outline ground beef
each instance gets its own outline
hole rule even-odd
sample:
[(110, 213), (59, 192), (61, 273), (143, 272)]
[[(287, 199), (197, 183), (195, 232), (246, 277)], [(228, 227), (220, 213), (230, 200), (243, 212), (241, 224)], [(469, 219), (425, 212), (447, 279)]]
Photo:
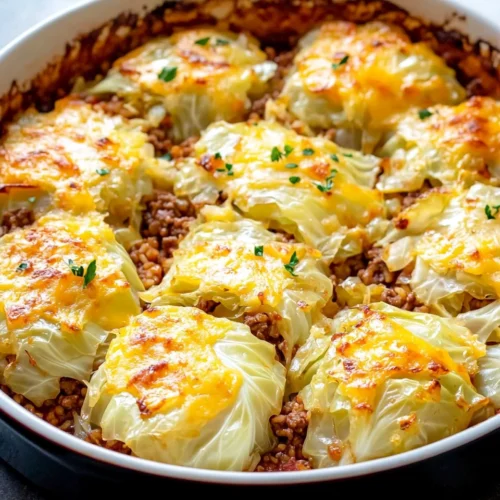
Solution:
[(130, 448), (121, 441), (113, 440), (107, 440), (107, 441), (102, 438), (102, 431), (98, 428), (91, 431), (85, 439), (88, 442), (104, 448), (109, 449), (115, 451), (119, 453), (130, 455), (132, 453)]
[(190, 224), (197, 216), (193, 206), (188, 200), (180, 198), (169, 192), (163, 191), (156, 191), (151, 195), (146, 196), (143, 201), (146, 206), (143, 216), (141, 231), (142, 240), (135, 243), (129, 251), (131, 257), (146, 288), (159, 284), (171, 265), (173, 252), (188, 232)]
[(366, 250), (363, 254), (351, 257), (341, 264), (331, 264), (330, 269), (332, 274), (331, 276), (334, 286), (339, 284), (349, 277), (357, 276), (365, 285), (378, 284), (384, 285), (386, 289), (382, 292), (381, 300), (389, 304), (406, 310), (420, 312), (429, 312), (429, 308), (418, 301), (416, 296), (409, 285), (409, 279), (413, 270), (411, 266), (407, 267), (401, 271), (391, 273), (382, 259), (382, 248), (378, 247), (373, 247)]
[(100, 96), (85, 96), (84, 100), (91, 105), (95, 110), (102, 111), (112, 116), (119, 115), (127, 119), (135, 118), (139, 117), (139, 113), (136, 109), (129, 105), (121, 98), (115, 95), (108, 98), (104, 98)]
[(302, 451), (303, 444), (306, 436), (308, 424), (308, 414), (304, 407), (302, 399), (299, 395), (296, 395), (288, 401), (284, 403), (280, 415), (273, 416), (270, 420), (272, 430), (279, 443), (269, 452), (264, 454), (256, 469), (257, 472), (292, 471), (311, 469), (311, 465), (308, 459), (303, 456)]
[(202, 298), (201, 297), (196, 305), (196, 307), (200, 309), (206, 313), (209, 314), (214, 312), (219, 303), (215, 301)]
[(51, 424), (69, 433), (73, 433), (74, 429), (73, 411), (79, 414), (87, 391), (85, 384), (69, 378), (60, 378), (60, 394), (55, 398), (46, 401), (38, 408), (22, 395), (13, 393), (6, 385), (2, 385), (1, 389), (27, 410)]
[(257, 100), (253, 101), (249, 115), (249, 121), (257, 121), (264, 118), (266, 104), (269, 99), (276, 99), (279, 95), (283, 87), (285, 78), (289, 71), (296, 53), (296, 49), (292, 50), (278, 50), (273, 47), (266, 47), (265, 50), (269, 60), (274, 61), (277, 65), (277, 70), (274, 76), (269, 83), (269, 92)]
[(24, 227), (31, 224), (35, 221), (35, 217), (33, 211), (23, 208), (15, 210), (10, 210), (3, 213), (2, 218), (0, 229), (0, 237), (16, 229)]
[(277, 355), (281, 362), (285, 362), (288, 346), (277, 327), (277, 322), (282, 318), (276, 313), (257, 312), (255, 313), (244, 313), (243, 321), (250, 329), (252, 334), (258, 338), (274, 345), (276, 349)]

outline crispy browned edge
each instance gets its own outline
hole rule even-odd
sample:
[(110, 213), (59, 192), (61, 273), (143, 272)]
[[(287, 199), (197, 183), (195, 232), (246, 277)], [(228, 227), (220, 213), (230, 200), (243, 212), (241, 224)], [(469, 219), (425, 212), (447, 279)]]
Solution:
[(23, 84), (22, 88), (14, 81), (9, 91), (0, 98), (0, 125), (4, 125), (18, 112), (33, 104), (41, 111), (51, 109), (53, 101), (68, 93), (76, 77), (92, 78), (107, 71), (113, 60), (155, 36), (169, 34), (175, 28), (204, 23), (212, 24), (217, 21), (212, 14), (215, 7), (230, 7), (224, 21), (232, 29), (249, 31), (265, 43), (287, 45), (294, 42), (302, 34), (320, 21), (335, 18), (358, 22), (377, 20), (392, 22), (403, 27), (414, 41), (427, 40), (457, 71), (458, 76), (464, 85), (475, 86), (471, 93), (482, 93), (500, 98), (500, 51), (482, 40), (471, 44), (466, 36), (443, 26), (428, 24), (410, 15), (400, 8), (384, 0), (351, 2), (339, 4), (329, 0), (209, 0), (198, 4), (183, 2), (165, 2), (162, 6), (141, 15), (125, 13), (90, 32), (79, 36), (67, 45), (64, 54), (56, 58), (28, 84)]

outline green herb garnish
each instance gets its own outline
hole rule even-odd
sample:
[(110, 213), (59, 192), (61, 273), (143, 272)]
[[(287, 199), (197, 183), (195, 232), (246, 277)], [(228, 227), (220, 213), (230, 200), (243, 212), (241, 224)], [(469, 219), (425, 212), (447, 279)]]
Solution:
[(215, 159), (218, 160), (222, 159), (221, 154), (218, 152), (216, 152), (214, 156)]
[(273, 147), (271, 153), (271, 161), (274, 162), (280, 161), (281, 159), (284, 155), (277, 147)]
[(264, 247), (262, 246), (255, 246), (254, 249), (254, 255), (257, 256), (263, 256)]
[(73, 275), (84, 278), (83, 288), (86, 288), (91, 281), (95, 278), (96, 274), (96, 260), (93, 260), (88, 266), (85, 272), (83, 266), (77, 266), (72, 259), (69, 259), (67, 264), (71, 271)]
[(158, 78), (165, 82), (169, 82), (173, 80), (176, 76), (177, 72), (177, 67), (170, 67), (172, 68), (164, 67), (158, 75)]
[(330, 176), (327, 177), (324, 184), (319, 183), (315, 183), (316, 187), (323, 193), (328, 192), (332, 189), (333, 185), (333, 181), (337, 173), (337, 169), (332, 169), (331, 172)]
[(195, 42), (196, 45), (204, 46), (209, 42), (210, 38), (211, 37), (207, 37), (205, 38), (199, 39), (196, 41)]
[(169, 161), (173, 160), (172, 159), (172, 156), (170, 152), (168, 152), (166, 153), (159, 158)]
[(293, 177), (289, 177), (289, 179), (290, 183), (295, 184), (299, 182), (300, 182), (301, 178), (297, 176), (291, 176)]
[(423, 120), (428, 118), (434, 114), (427, 109), (422, 109), (418, 111), (418, 115), (421, 120)]
[[(490, 206), (491, 205), (486, 205), (484, 210), (487, 217), (487, 219), (496, 219), (496, 217), (498, 214), (500, 210), (500, 205)], [(493, 208), (494, 212), (493, 214), (492, 210)]]
[(295, 271), (295, 267), (299, 264), (299, 260), (295, 251), (293, 253), (288, 264), (285, 264), (284, 267), (292, 276), (298, 276), (293, 272)]
[(285, 145), (284, 147), (284, 151), (285, 157), (286, 157), (293, 152), (294, 148), (288, 145)]
[(349, 58), (349, 55), (345, 55), (338, 63), (332, 63), (332, 68), (335, 70), (339, 68), (341, 66), (346, 64)]
[(104, 176), (109, 174), (110, 172), (110, 170), (105, 168), (100, 168), (102, 169), (96, 169), (96, 173), (100, 175), (100, 176)]
[(285, 168), (289, 169), (293, 169), (298, 168), (299, 165), (295, 163), (289, 163), (285, 165)]
[(314, 150), (310, 148), (307, 148), (303, 150), (303, 155), (306, 156), (310, 156), (314, 154)]
[(348, 158), (352, 158), (353, 156), (353, 154), (349, 153), (343, 153), (343, 156)]
[(226, 172), (228, 176), (233, 176), (234, 174), (233, 170), (233, 165), (228, 163), (226, 163), (225, 166), (225, 168), (220, 168), (215, 170), (218, 172)]
[(28, 200), (29, 203), (35, 203), (36, 199), (36, 197), (32, 196), (34, 197), (29, 197)]
[(216, 40), (216, 46), (224, 46), (229, 45), (230, 41), (218, 38)]
[(330, 157), (334, 162), (339, 162), (339, 159), (337, 155), (335, 154), (331, 154)]
[(27, 269), (28, 268), (28, 264), (27, 262), (23, 262), (19, 264), (19, 265), (16, 269), (17, 272), (21, 272)]

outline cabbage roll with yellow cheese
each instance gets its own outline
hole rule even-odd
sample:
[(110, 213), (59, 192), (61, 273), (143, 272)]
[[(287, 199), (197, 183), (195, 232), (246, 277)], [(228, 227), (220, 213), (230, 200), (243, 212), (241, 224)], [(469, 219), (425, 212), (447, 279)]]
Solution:
[(312, 130), (337, 128), (336, 143), (368, 152), (372, 151), (384, 134), (397, 124), (400, 114), (412, 108), (424, 109), (435, 104), (457, 104), (465, 98), (465, 91), (457, 81), (453, 70), (423, 42), (413, 44), (401, 28), (378, 22), (373, 22), (362, 25), (339, 21), (324, 24), (306, 35), (299, 43), (299, 50), (282, 92), (276, 102), (268, 102), (267, 117), (281, 119), (288, 113)]
[(107, 222), (118, 228), (137, 228), (139, 224), (141, 197), (153, 189), (147, 170), (156, 168), (153, 147), (147, 141), (147, 136), (136, 127), (119, 116), (112, 117), (75, 98), (69, 97), (56, 102), (55, 110), (48, 113), (40, 113), (31, 108), (8, 126), (6, 134), (0, 143), (0, 208), (4, 211), (22, 208), (33, 211), (38, 215), (50, 208), (59, 208), (76, 213), (97, 211), (108, 215)]
[(260, 122), (253, 125), (247, 123), (231, 124), (219, 122), (208, 127), (196, 145), (194, 158), (186, 158), (178, 164), (179, 172), (175, 182), (176, 194), (190, 197), (195, 204), (215, 203), (223, 192), (230, 202), (246, 217), (262, 221), (274, 229), (284, 230), (298, 240), (318, 249), (322, 254), (325, 261), (341, 260), (361, 252), (364, 244), (375, 241), (385, 230), (385, 210), (382, 194), (372, 189), (379, 170), (379, 162), (377, 158), (342, 148), (323, 138), (310, 138), (298, 135), (276, 123)]
[(266, 60), (266, 54), (260, 50), (258, 41), (246, 34), (239, 34), (207, 27), (178, 32), (167, 38), (159, 38), (142, 46), (116, 61), (105, 79), (89, 91), (93, 94), (115, 93), (142, 114), (152, 126), (162, 125), (170, 128), (172, 139), (179, 141), (198, 134), (212, 122), (222, 120), (233, 122), (243, 120), (250, 108), (251, 100), (262, 96), (267, 88), (267, 83), (275, 73), (276, 63)]
[(161, 306), (152, 307), (133, 319), (129, 326), (122, 328), (111, 343), (104, 362), (91, 380), (82, 411), (83, 422), (100, 425), (104, 440), (121, 440), (139, 457), (171, 464), (210, 469), (243, 471), (254, 469), (262, 453), (270, 449), (274, 443), (268, 419), (280, 410), (285, 380), (285, 369), (275, 358), (274, 348), (269, 344), (253, 336), (247, 326), (222, 318), (216, 318), (192, 307)]
[(82, 381), (89, 380), (98, 350), (113, 329), (125, 326), (132, 316), (140, 313), (138, 293), (143, 288), (135, 268), (126, 251), (117, 243), (110, 227), (103, 222), (101, 215), (95, 213), (83, 216), (74, 216), (64, 212), (54, 211), (40, 219), (33, 225), (10, 233), (0, 238), (0, 366), (1, 382), (39, 406), (46, 400), (54, 398), (59, 392), (59, 378), (66, 377)]
[(457, 183), (469, 186), (476, 182), (500, 185), (500, 103), (488, 97), (474, 97), (456, 107), (440, 105), (430, 108), (424, 112), (416, 109), (407, 113), (398, 124), (392, 136), (377, 154), (391, 158), (383, 162), (384, 172), (376, 187), (384, 192), (404, 192), (421, 189), (425, 181), (435, 186), (453, 186)]
[(141, 294), (142, 299), (155, 305), (169, 305), (198, 306), (206, 310), (208, 305), (212, 314), (246, 322), (258, 336), (277, 344), (278, 349), (289, 362), (294, 346), (303, 344), (308, 337), (310, 328), (321, 316), (321, 310), (332, 296), (332, 285), (318, 251), (300, 243), (285, 243), (274, 233), (269, 231), (259, 222), (242, 218), (228, 207), (205, 207), (202, 212), (203, 217), (180, 244), (180, 248), (174, 252), (173, 264), (161, 284)]
[(471, 381), (485, 352), (485, 347), (469, 330), (451, 320), (429, 314), (409, 312), (381, 303), (343, 310), (299, 350), (289, 375), (295, 382), (305, 386), (300, 393), (306, 409), (310, 412), (310, 420), (303, 450), (304, 454), (312, 459), (314, 466), (319, 468), (354, 463), (394, 455), (423, 446), (464, 430), (480, 410), (485, 416), (492, 413), (488, 399), (478, 394)]

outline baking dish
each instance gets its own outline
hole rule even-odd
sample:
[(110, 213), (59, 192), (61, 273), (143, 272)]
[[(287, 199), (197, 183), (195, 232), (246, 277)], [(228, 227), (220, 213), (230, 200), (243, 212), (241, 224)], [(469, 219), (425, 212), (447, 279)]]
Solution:
[[(116, 466), (158, 476), (215, 483), (264, 485), (269, 484), (287, 484), (328, 481), (359, 476), (406, 465), (433, 457), (479, 438), (500, 427), (500, 421), (495, 417), (483, 423), (437, 443), (397, 456), (349, 466), (297, 473), (293, 472), (277, 475), (251, 475), (244, 473), (215, 472), (164, 465), (126, 456), (121, 456), (107, 450), (94, 447), (89, 444), (66, 435), (26, 412), (2, 393), (0, 397), (1, 409), (9, 417), (34, 432), (76, 453)], [(20, 96), (18, 87), (10, 88), (12, 80), (28, 82), (51, 61), (54, 56), (62, 53), (65, 42), (72, 39), (75, 33), (87, 33), (108, 20), (129, 12), (140, 14), (158, 7), (158, 2), (150, 1), (138, 7), (137, 2), (111, 0), (92, 3), (75, 9), (46, 22), (32, 30), (0, 52), (0, 62), (4, 71), (0, 87), (0, 94), (8, 93), (7, 100), (3, 101), (2, 114), (6, 117), (19, 106)], [(494, 20), (486, 20), (464, 11), (465, 17), (454, 14), (455, 6), (453, 2), (436, 2), (429, 0), (415, 5), (410, 1), (396, 2), (400, 7), (437, 24), (448, 22), (450, 27), (455, 27), (475, 40), (480, 39), (493, 44), (498, 43), (499, 35)], [(231, 8), (231, 2), (211, 2), (222, 10)], [(36, 85), (50, 89), (50, 83), (39, 79)], [(36, 100), (41, 96), (32, 92), (25, 95)], [(59, 67), (55, 62), (54, 71)], [(78, 63), (85, 64), (81, 58)], [(21, 82), (20, 90), (24, 88)]]

